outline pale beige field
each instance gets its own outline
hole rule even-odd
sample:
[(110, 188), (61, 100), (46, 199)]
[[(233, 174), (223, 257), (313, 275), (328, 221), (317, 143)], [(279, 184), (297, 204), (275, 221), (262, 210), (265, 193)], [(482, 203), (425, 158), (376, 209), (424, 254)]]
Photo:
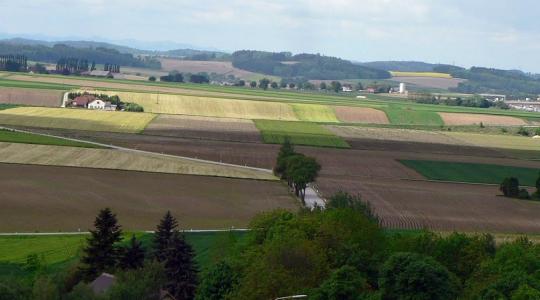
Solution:
[(335, 113), (338, 119), (343, 122), (350, 123), (358, 123), (381, 124), (389, 124), (389, 121), (386, 115), (383, 111), (371, 108), (370, 108), (339, 106), (334, 107)]
[(438, 144), (449, 144), (453, 145), (460, 144), (467, 144), (464, 141), (456, 139), (441, 132), (431, 131), (425, 131), (406, 129), (384, 128), (353, 126), (347, 126), (327, 125), (326, 127), (335, 134), (346, 139), (370, 139), (409, 142), (431, 143)]
[(492, 135), (472, 133), (454, 132), (444, 132), (443, 134), (453, 139), (458, 140), (465, 144), (478, 146), (492, 148), (512, 149), (521, 150), (527, 150), (540, 151), (540, 139), (534, 139), (530, 137), (503, 135)]
[(270, 102), (243, 100), (237, 100), (221, 98), (202, 97), (183, 95), (125, 92), (120, 91), (116, 92), (100, 91), (98, 92), (113, 95), (118, 95), (123, 101), (136, 103), (142, 105), (146, 112), (166, 114), (173, 114), (214, 117), (227, 118), (254, 119), (293, 120), (298, 120), (292, 107), (288, 104), (274, 102)]
[(458, 125), (479, 125), (481, 122), (485, 125), (498, 126), (496, 125), (505, 126), (516, 126), (525, 125), (528, 123), (524, 120), (519, 118), (507, 116), (501, 116), (482, 114), (453, 113), (448, 113), (440, 112), (439, 114), (443, 120), (446, 125)]
[(63, 108), (25, 107), (18, 107), (0, 111), (0, 124), (5, 125), (52, 128), (75, 129), (81, 130), (100, 131), (121, 132), (136, 133), (142, 131), (146, 126), (156, 115), (148, 113), (140, 113), (92, 110)]
[(431, 72), (408, 72), (394, 71), (390, 71), (391, 75), (395, 77), (419, 77), (440, 78), (445, 78), (449, 79), (453, 77), (449, 74), (445, 73)]
[(40, 106), (55, 107), (59, 107), (61, 102), (64, 91), (45, 89), (30, 89), (22, 88), (0, 87), (0, 103), (19, 104), (25, 105)]
[(270, 180), (276, 179), (271, 173), (237, 166), (222, 165), (215, 163), (198, 161), (174, 157), (168, 157), (156, 154), (139, 153), (129, 151), (109, 149), (94, 149), (75, 147), (6, 143), (0, 142), (0, 162), (5, 163), (60, 166), (78, 167), (135, 171), (180, 174), (200, 175), (239, 178), (246, 178)]
[(162, 65), (162, 70), (167, 71), (178, 71), (184, 73), (201, 73), (199, 72), (214, 73), (228, 75), (233, 75), (239, 78), (251, 78), (258, 75), (258, 74), (233, 67), (231, 62), (222, 61), (196, 61), (184, 60), (168, 58), (161, 58), (160, 61)]

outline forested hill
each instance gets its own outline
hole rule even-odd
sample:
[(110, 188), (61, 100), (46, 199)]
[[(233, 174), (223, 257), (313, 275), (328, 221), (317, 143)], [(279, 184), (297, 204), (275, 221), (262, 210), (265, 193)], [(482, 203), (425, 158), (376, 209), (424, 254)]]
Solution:
[(255, 72), (287, 78), (293, 78), (302, 77), (306, 79), (333, 80), (332, 79), (384, 79), (392, 77), (389, 72), (354, 64), (349, 61), (333, 57), (324, 56), (316, 54), (301, 54), (293, 55), (289, 52), (281, 52), (279, 53), (245, 50), (234, 52), (232, 58), (233, 66), (242, 69)]
[(415, 72), (432, 72), (437, 65), (438, 64), (434, 64), (416, 61), (372, 61), (374, 62), (357, 63), (360, 65), (372, 68), (377, 69), (388, 71)]
[(116, 49), (101, 47), (76, 47), (63, 44), (57, 44), (50, 46), (38, 43), (18, 43), (11, 40), (0, 41), (0, 55), (11, 54), (24, 55), (30, 60), (44, 62), (55, 63), (61, 58), (71, 57), (93, 61), (98, 64), (103, 64), (107, 63), (125, 66), (157, 68), (161, 67), (159, 61), (147, 58), (141, 59), (130, 53), (122, 53)]
[(522, 97), (528, 96), (535, 99), (540, 93), (540, 80), (537, 75), (525, 73), (517, 70), (504, 70), (480, 67), (473, 67), (468, 69), (451, 66), (439, 66), (433, 69), (436, 72), (448, 73), (457, 78), (467, 79), (467, 81), (460, 84), (454, 91), (465, 93), (492, 93), (505, 94), (509, 96)]

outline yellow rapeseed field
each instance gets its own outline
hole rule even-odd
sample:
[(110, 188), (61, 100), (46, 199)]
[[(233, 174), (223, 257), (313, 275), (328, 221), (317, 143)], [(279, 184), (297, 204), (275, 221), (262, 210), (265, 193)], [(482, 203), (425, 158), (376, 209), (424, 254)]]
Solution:
[(120, 112), (112, 111), (104, 111), (80, 109), (62, 108), (26, 107), (19, 107), (0, 111), (0, 124), (7, 125), (50, 128), (57, 128), (83, 130), (98, 131), (121, 132), (136, 133), (142, 131), (155, 116), (154, 114), (148, 113)]
[(451, 79), (452, 77), (450, 74), (434, 72), (410, 72), (390, 71), (391, 75), (395, 77), (425, 77), (440, 78), (444, 78)]

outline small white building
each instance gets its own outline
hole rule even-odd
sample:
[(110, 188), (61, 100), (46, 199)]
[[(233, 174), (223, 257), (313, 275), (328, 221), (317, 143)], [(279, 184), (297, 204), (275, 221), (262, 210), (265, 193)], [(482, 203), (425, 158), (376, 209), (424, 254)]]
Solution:
[(399, 93), (401, 94), (405, 94), (407, 92), (406, 89), (406, 84), (404, 83), (400, 83), (399, 86)]
[(87, 104), (88, 109), (106, 110), (109, 111), (115, 111), (117, 107), (116, 105), (112, 104), (109, 102), (104, 101), (100, 99), (96, 99)]
[(345, 92), (351, 92), (353, 91), (352, 86), (348, 85), (343, 85), (342, 87), (342, 91)]

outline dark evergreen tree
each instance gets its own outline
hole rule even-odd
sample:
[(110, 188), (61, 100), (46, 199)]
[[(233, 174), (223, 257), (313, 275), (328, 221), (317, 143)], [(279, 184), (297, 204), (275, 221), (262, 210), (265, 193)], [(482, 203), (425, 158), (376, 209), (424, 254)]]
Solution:
[(166, 251), (174, 232), (178, 226), (177, 220), (173, 217), (170, 211), (168, 211), (158, 225), (154, 235), (154, 254), (155, 258), (159, 261), (164, 261), (166, 257)]
[(221, 262), (211, 268), (205, 275), (202, 280), (199, 287), (197, 295), (197, 299), (204, 300), (218, 300), (223, 299), (232, 291), (234, 287), (238, 282), (238, 276), (231, 267), (230, 265), (225, 262)]
[(83, 249), (84, 254), (81, 260), (83, 266), (81, 269), (86, 280), (92, 280), (101, 273), (115, 267), (118, 257), (118, 248), (115, 244), (120, 241), (122, 232), (119, 225), (117, 223), (117, 219), (115, 213), (114, 215), (108, 207), (100, 211), (94, 223), (95, 227), (95, 230), (90, 230), (91, 235), (87, 241), (87, 246)]
[(129, 245), (121, 249), (121, 255), (119, 261), (119, 267), (124, 270), (131, 269), (138, 269), (143, 267), (145, 255), (145, 251), (142, 247), (142, 243), (136, 239), (137, 238), (133, 235), (130, 241)]
[(185, 240), (184, 236), (180, 232), (176, 231), (173, 234), (166, 252), (166, 258), (164, 262), (165, 266), (165, 272), (166, 278), (165, 289), (178, 300), (190, 300), (194, 299), (198, 284), (198, 269), (194, 259), (195, 255), (193, 249)]

